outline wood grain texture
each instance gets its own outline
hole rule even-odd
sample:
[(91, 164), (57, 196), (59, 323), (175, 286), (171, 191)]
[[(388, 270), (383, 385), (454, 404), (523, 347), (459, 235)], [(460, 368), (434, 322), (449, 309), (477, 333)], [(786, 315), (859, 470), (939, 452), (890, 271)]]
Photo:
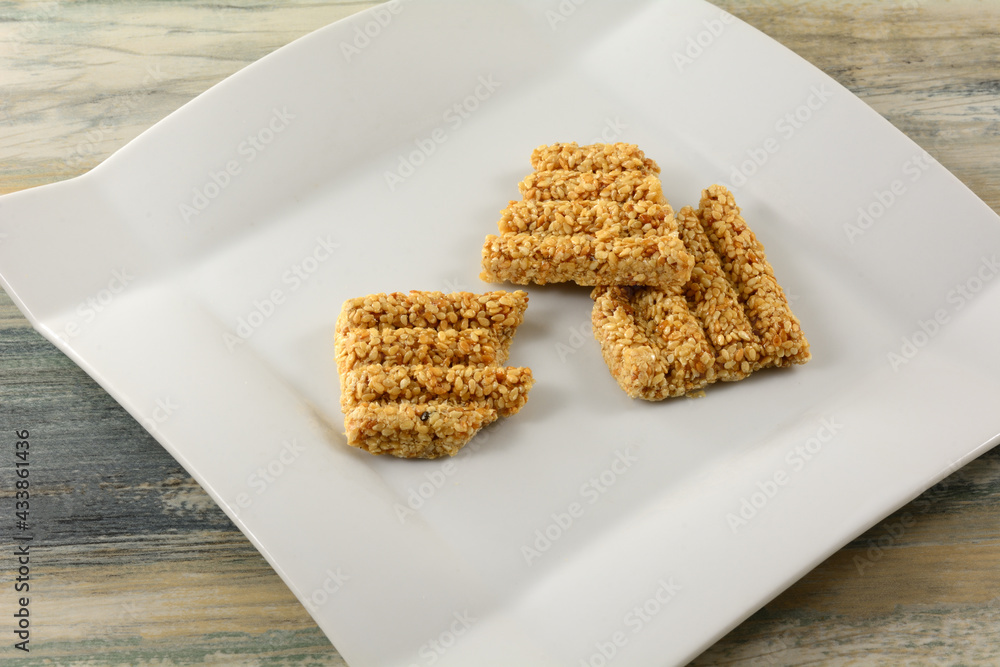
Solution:
[[(38, 549), (34, 563), (33, 653), (14, 659), (9, 641), (0, 644), (0, 662), (29, 665), (344, 665), (342, 659), (262, 557), (170, 456), (78, 367), (35, 333), (5, 295), (0, 293), (0, 491), (6, 508), (11, 497), (10, 432), (21, 427), (32, 431)], [(375, 3), (231, 0), (92, 0), (88, 2), (0, 2), (0, 192), (9, 192), (82, 174), (193, 96), (272, 50), (308, 32)], [(695, 665), (931, 664), (1000, 665), (1000, 449), (963, 468), (846, 546), (710, 648)], [(997, 211), (1000, 206), (1000, 4), (985, 1), (811, 2), (726, 0), (718, 4), (782, 42), (852, 90), (920, 144)], [(0, 594), (0, 617), (11, 618), (12, 594)], [(9, 556), (5, 555), (0, 580), (9, 592)], [(8, 526), (3, 521), (2, 544), (10, 544)]]

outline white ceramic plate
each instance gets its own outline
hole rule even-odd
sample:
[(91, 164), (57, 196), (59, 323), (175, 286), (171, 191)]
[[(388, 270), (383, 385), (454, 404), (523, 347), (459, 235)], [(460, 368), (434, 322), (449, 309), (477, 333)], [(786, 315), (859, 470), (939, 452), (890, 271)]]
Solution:
[[(270, 561), (351, 665), (644, 665), (680, 663), (692, 657), (853, 537), (998, 440), (1000, 359), (993, 351), (1000, 320), (1000, 223), (985, 204), (848, 91), (765, 36), (699, 0), (600, 3), (452, 2), (389, 4), (330, 26), (278, 51), (200, 96), (84, 177), (0, 198), (0, 264), (4, 287), (39, 330), (97, 379), (194, 475)], [(701, 188), (719, 180), (732, 185), (812, 343), (814, 360), (805, 367), (762, 373), (742, 383), (709, 388), (706, 398), (652, 404), (628, 400), (611, 379), (590, 334), (588, 289), (563, 286), (535, 288), (510, 363), (532, 367), (538, 382), (523, 412), (485, 431), (453, 461), (414, 462), (373, 457), (345, 446), (332, 346), (333, 325), (343, 299), (374, 292), (416, 289), (487, 290), (478, 280), (480, 244), (528, 168), (529, 151), (541, 143), (598, 140), (636, 142), (663, 167), (664, 191), (675, 206), (697, 202)]]

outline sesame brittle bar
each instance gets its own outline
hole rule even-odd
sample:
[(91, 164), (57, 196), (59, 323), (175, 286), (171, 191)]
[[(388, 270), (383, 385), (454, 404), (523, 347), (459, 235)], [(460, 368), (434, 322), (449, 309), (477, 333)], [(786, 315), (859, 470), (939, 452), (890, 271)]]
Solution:
[(595, 336), (601, 345), (602, 354), (611, 372), (621, 387), (630, 397), (657, 400), (686, 394), (701, 388), (714, 380), (714, 350), (706, 340), (699, 321), (692, 315), (683, 296), (644, 287), (596, 287), (591, 295), (594, 300), (592, 319)]
[(656, 164), (634, 146), (626, 144), (597, 144), (580, 148), (574, 144), (559, 144), (537, 148), (531, 159), (537, 170), (525, 178), (519, 186), (523, 200), (510, 202), (498, 224), (500, 235), (489, 235), (484, 242), (481, 279), (492, 282), (532, 283), (571, 282), (587, 286), (629, 284), (642, 284), (667, 289), (685, 284), (689, 277), (694, 263), (679, 237), (673, 210), (663, 195)]
[(655, 203), (665, 203), (661, 182), (657, 175), (638, 171), (582, 172), (566, 170), (557, 170), (530, 173), (518, 186), (524, 200), (560, 200), (565, 201), (602, 199), (619, 202), (634, 201), (649, 201)]
[(528, 299), (525, 292), (452, 293), (413, 291), (409, 293), (377, 294), (346, 301), (336, 325), (336, 359), (341, 382), (341, 402), (349, 444), (376, 454), (387, 454), (404, 458), (432, 458), (454, 455), (484, 426), (503, 416), (514, 415), (525, 403), (534, 379), (529, 368), (504, 367), (515, 330), (522, 323)]
[(531, 155), (531, 166), (536, 171), (571, 170), (586, 172), (625, 170), (632, 170), (658, 174), (660, 170), (659, 166), (634, 145), (621, 143), (609, 144), (599, 143), (581, 146), (574, 142), (569, 143), (557, 143), (536, 148)]
[(766, 259), (764, 248), (742, 216), (732, 194), (724, 187), (716, 185), (707, 189), (702, 197), (698, 217), (704, 230), (721, 261), (730, 282), (736, 290), (740, 301), (763, 349), (763, 357), (759, 362), (762, 366), (784, 366), (804, 363), (810, 359), (809, 346), (797, 319), (793, 314), (783, 290), (775, 278), (773, 269)]
[(698, 210), (686, 207), (678, 213), (680, 236), (696, 260), (690, 281), (682, 289), (664, 290), (646, 287), (597, 287), (593, 292), (594, 305), (593, 316), (594, 332), (613, 376), (629, 396), (653, 400), (688, 394), (716, 381), (737, 381), (762, 368), (804, 363), (810, 359), (809, 346), (764, 253), (764, 249), (743, 218), (729, 190), (714, 185), (704, 192)]

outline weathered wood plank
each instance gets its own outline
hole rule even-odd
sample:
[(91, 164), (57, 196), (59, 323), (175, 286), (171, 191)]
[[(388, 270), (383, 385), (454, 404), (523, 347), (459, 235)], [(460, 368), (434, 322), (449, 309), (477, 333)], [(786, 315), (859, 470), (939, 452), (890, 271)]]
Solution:
[(134, 0), (125, 3), (104, 1), (69, 3), (0, 2), (0, 120), (0, 155), (6, 156), (0, 193), (71, 177), (92, 168), (144, 130), (214, 84), (278, 48), (318, 28), (379, 2), (197, 2)]

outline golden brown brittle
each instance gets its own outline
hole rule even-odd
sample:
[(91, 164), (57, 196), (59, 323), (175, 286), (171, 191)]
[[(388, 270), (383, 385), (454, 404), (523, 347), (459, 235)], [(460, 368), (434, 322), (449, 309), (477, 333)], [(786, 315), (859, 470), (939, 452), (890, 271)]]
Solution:
[(529, 368), (504, 367), (515, 330), (522, 322), (528, 299), (526, 292), (455, 293), (413, 292), (372, 295), (345, 301), (336, 328), (336, 358), (341, 381), (341, 405), (349, 444), (373, 453), (408, 458), (434, 458), (457, 453), (482, 427), (502, 416), (514, 415), (525, 403), (534, 379)]
[(662, 193), (657, 165), (631, 144), (598, 144), (582, 147), (572, 144), (558, 144), (537, 148), (531, 158), (536, 171), (526, 177), (519, 186), (524, 199), (510, 202), (498, 224), (500, 235), (489, 235), (484, 242), (481, 279), (493, 282), (531, 283), (574, 282), (585, 286), (639, 284), (668, 289), (687, 282), (694, 262), (679, 238), (674, 213)]
[(594, 291), (593, 329), (613, 376), (630, 396), (654, 400), (687, 394), (713, 382), (739, 380), (761, 368), (805, 363), (810, 357), (809, 346), (766, 257), (763, 246), (748, 227), (730, 191), (716, 185), (704, 190), (699, 209), (684, 207), (678, 215), (681, 238), (696, 260), (690, 281), (681, 289), (664, 290), (647, 287), (598, 287)]

